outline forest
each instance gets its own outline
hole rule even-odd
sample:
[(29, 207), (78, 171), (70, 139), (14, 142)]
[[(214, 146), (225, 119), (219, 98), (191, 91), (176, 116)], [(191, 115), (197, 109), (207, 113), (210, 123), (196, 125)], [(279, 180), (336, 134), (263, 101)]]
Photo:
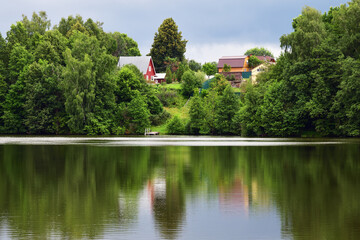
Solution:
[(277, 64), (270, 67), (268, 71), (257, 78), (257, 84), (247, 83), (239, 101), (237, 100), (229, 87), (214, 86), (215, 91), (210, 90), (206, 97), (194, 97), (190, 111), (190, 130), (194, 133), (233, 134), (245, 136), (278, 136), (282, 137), (291, 136), (317, 137), (326, 136), (341, 136), (356, 137), (360, 136), (360, 11), (360, 0), (353, 0), (347, 4), (332, 8), (327, 12), (323, 14), (317, 10), (309, 7), (304, 7), (301, 15), (292, 20), (293, 32), (282, 36), (280, 40), (283, 52), (277, 60)]
[(163, 110), (161, 104), (150, 87), (145, 82), (141, 73), (133, 66), (124, 67), (120, 71), (117, 67), (118, 56), (135, 56), (140, 55), (137, 43), (125, 34), (117, 32), (111, 33), (104, 33), (101, 22), (95, 22), (90, 18), (85, 21), (80, 16), (64, 18), (50, 30), (50, 23), (45, 12), (34, 13), (30, 20), (24, 15), (22, 20), (12, 25), (5, 39), (0, 36), (0, 83), (1, 87), (0, 98), (0, 132), (8, 134), (130, 134), (143, 133), (144, 128), (150, 126), (150, 116), (155, 116), (161, 114)]
[[(30, 20), (26, 16), (11, 26), (5, 37), (0, 36), (0, 134), (73, 134), (106, 135), (143, 134), (145, 128), (163, 126), (161, 134), (268, 136), (299, 136), (310, 137), (337, 136), (356, 137), (360, 135), (360, 0), (353, 0), (347, 4), (331, 8), (325, 14), (311, 7), (304, 7), (300, 16), (293, 19), (293, 32), (281, 36), (280, 42), (283, 53), (277, 59), (277, 64), (272, 66), (257, 78), (257, 83), (244, 82), (240, 90), (240, 97), (230, 85), (229, 80), (218, 74), (212, 80), (208, 89), (201, 89), (205, 75), (212, 75), (216, 70), (214, 63), (201, 64), (185, 58), (186, 44), (172, 19), (166, 19), (155, 34), (153, 47), (150, 51), (156, 66), (167, 72), (166, 84), (156, 86), (148, 84), (139, 70), (131, 65), (117, 69), (118, 56), (139, 56), (140, 52), (135, 41), (122, 32), (105, 33), (101, 23), (88, 18), (85, 22), (80, 16), (64, 18), (50, 30), (50, 23), (45, 12), (34, 13)], [(164, 41), (167, 29), (171, 29), (174, 41), (178, 43), (177, 50), (159, 51), (175, 45)], [(180, 89), (166, 88), (175, 81), (179, 82)]]
[(329, 136), (360, 136), (360, 24), (360, 0), (354, 0), (346, 4), (336, 7), (323, 14), (315, 9), (308, 7), (303, 8), (302, 14), (293, 20), (293, 32), (280, 38), (281, 46), (285, 52), (277, 59), (277, 64), (259, 78), (257, 86), (248, 85), (242, 100), (242, 106), (237, 116), (238, 120), (241, 124), (242, 134), (248, 136), (300, 136), (304, 135)]

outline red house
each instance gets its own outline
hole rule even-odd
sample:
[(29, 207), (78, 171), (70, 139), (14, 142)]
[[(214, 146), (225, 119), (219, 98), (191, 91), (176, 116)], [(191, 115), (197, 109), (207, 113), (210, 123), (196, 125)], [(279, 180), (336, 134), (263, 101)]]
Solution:
[(156, 74), (155, 68), (151, 57), (149, 56), (120, 56), (118, 64), (118, 68), (119, 66), (120, 68), (125, 65), (131, 64), (136, 66), (144, 75), (144, 78), (147, 80), (153, 80), (153, 78)]

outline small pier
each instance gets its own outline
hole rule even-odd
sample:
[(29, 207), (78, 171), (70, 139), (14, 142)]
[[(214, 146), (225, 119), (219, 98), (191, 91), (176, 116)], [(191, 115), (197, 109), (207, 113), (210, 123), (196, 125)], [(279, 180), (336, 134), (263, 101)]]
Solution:
[(146, 136), (147, 135), (159, 135), (159, 132), (153, 132), (149, 129), (151, 128), (146, 128), (145, 131), (144, 135)]

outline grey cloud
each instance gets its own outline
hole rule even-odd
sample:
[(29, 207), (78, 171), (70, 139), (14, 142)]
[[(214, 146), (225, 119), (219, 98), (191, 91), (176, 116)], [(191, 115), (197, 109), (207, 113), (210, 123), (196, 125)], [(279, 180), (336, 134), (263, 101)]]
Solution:
[(279, 36), (291, 32), (291, 20), (300, 14), (303, 6), (307, 5), (312, 6), (322, 11), (326, 11), (332, 6), (338, 6), (347, 0), (319, 0), (315, 1), (305, 0), (227, 0), (221, 1), (207, 0), (185, 0), (181, 1), (167, 0), (104, 0), (100, 1), (90, 0), (64, 0), (60, 1), (54, 0), (37, 0), (33, 1), (19, 0), (11, 0), (2, 5), (0, 12), (0, 31), (4, 37), (12, 24), (21, 19), (21, 13), (31, 17), (33, 11), (46, 10), (53, 26), (63, 17), (79, 14), (85, 19), (90, 17), (94, 20), (104, 22), (104, 29), (109, 32), (119, 31), (127, 34), (138, 42), (143, 55), (148, 53), (155, 33), (164, 19), (170, 17), (174, 19), (183, 33), (183, 37), (189, 40), (189, 44), (218, 44), (232, 42), (251, 42), (255, 44), (268, 43), (279, 44)]

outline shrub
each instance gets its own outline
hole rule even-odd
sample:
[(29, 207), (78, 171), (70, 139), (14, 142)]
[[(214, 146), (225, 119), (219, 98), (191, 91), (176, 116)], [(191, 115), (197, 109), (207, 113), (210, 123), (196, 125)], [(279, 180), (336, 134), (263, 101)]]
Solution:
[(170, 113), (169, 113), (165, 110), (163, 110), (160, 114), (152, 115), (150, 117), (151, 125), (156, 126), (162, 125), (163, 124), (171, 117)]
[(179, 101), (179, 97), (176, 91), (174, 90), (163, 88), (161, 88), (157, 94), (157, 96), (160, 101), (165, 107), (176, 106), (178, 101)]
[(167, 126), (167, 130), (168, 134), (175, 135), (179, 135), (184, 134), (185, 130), (185, 128), (183, 124), (178, 116), (174, 116), (170, 121)]
[(187, 98), (189, 98), (193, 93), (195, 88), (201, 88), (202, 85), (201, 80), (196, 77), (195, 73), (190, 70), (189, 70), (185, 72), (182, 77), (182, 83), (181, 87), (182, 95)]

